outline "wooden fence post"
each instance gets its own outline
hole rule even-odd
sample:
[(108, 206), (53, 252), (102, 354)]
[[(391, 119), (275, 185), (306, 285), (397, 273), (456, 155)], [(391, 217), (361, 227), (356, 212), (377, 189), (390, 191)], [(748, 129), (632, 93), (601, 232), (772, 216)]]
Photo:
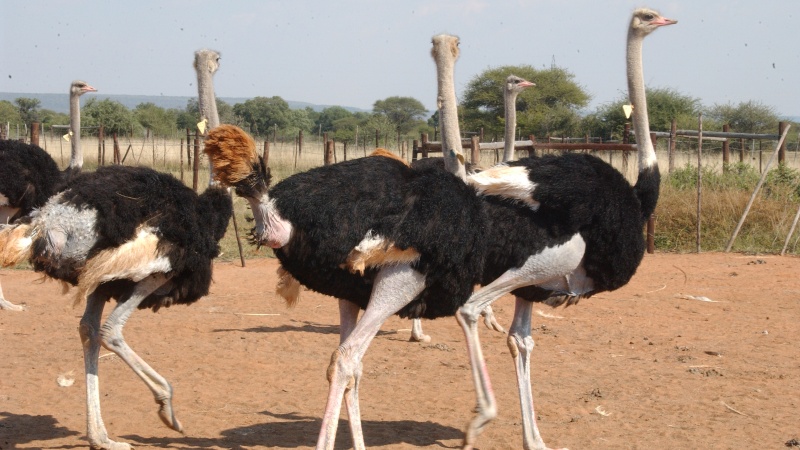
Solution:
[(105, 159), (104, 136), (104, 126), (100, 124), (98, 134), (98, 153), (99, 151), (101, 165), (105, 165)]
[(334, 142), (332, 141), (328, 141), (325, 146), (324, 159), (324, 165), (329, 165), (333, 164)]
[[(729, 141), (730, 141), (727, 137), (723, 142), (722, 150), (723, 162), (723, 172), (726, 172), (730, 163), (730, 150)], [(730, 132), (730, 125), (726, 123), (723, 126), (723, 132)]]
[(31, 138), (30, 142), (32, 145), (39, 146), (39, 139), (40, 123), (38, 122), (33, 122), (31, 125)]
[(199, 161), (199, 138), (197, 133), (195, 133), (194, 140), (194, 150), (193, 155), (194, 153), (193, 164), (193, 182), (192, 186), (194, 191), (197, 192), (198, 190), (198, 183)]
[(263, 157), (262, 155), (263, 161), (265, 166), (268, 167), (269, 154), (270, 150), (270, 145), (268, 140), (265, 140), (264, 144)]
[[(629, 161), (628, 152), (623, 152), (622, 157), (622, 173), (627, 175), (629, 165)], [(630, 124), (626, 122), (624, 126), (623, 141), (624, 144), (630, 144)]]
[(675, 159), (676, 142), (677, 134), (677, 121), (674, 117), (671, 123), (670, 134), (670, 138), (668, 154), (668, 173), (672, 173), (674, 169)]
[[(115, 164), (121, 164), (121, 154), (118, 141), (118, 137), (115, 131), (112, 136), (113, 136), (114, 163)], [(183, 169), (182, 164), (183, 156), (182, 152), (183, 148), (183, 142), (181, 139), (181, 179), (183, 179)]]
[[(778, 160), (779, 164), (784, 164), (786, 155), (786, 146), (785, 141), (780, 147), (778, 155)], [(778, 125), (778, 135), (782, 135), (784, 130), (787, 128), (788, 122), (781, 121)]]
[(187, 168), (192, 167), (192, 150), (190, 129), (188, 127), (186, 130), (186, 141), (187, 163)]
[(299, 131), (298, 142), (298, 156), (300, 157), (302, 156), (303, 140), (303, 130), (301, 130)]
[(422, 154), (423, 158), (427, 158), (428, 156), (428, 134), (426, 133), (422, 133), (421, 136)]
[[(184, 182), (184, 168), (183, 164), (184, 160), (184, 152), (183, 154), (184, 146), (184, 141), (182, 137), (180, 140), (179, 164), (180, 170), (180, 178), (181, 182)], [(114, 137), (115, 145), (115, 149), (116, 147), (116, 133)]]
[(698, 117), (698, 147), (697, 156), (698, 160), (697, 177), (697, 206), (696, 241), (696, 249), (697, 253), (701, 253), (701, 213), (702, 209), (701, 205), (702, 191), (702, 143), (703, 137), (702, 114), (701, 112)]
[(479, 136), (471, 136), (471, 162), (477, 165), (480, 161), (480, 140)]

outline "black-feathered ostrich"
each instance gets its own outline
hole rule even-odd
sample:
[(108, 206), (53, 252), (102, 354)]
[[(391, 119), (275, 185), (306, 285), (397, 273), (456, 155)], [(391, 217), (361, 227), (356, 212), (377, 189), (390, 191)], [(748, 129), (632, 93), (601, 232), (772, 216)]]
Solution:
[[(477, 415), (469, 425), (465, 446), (471, 447), (480, 431), (497, 413), (479, 343), (476, 322), (480, 311), (501, 296), (510, 292), (516, 296), (514, 317), (509, 332), (508, 345), (515, 362), (523, 420), (523, 443), (525, 449), (546, 449), (536, 424), (530, 381), (530, 354), (534, 345), (530, 334), (532, 302), (547, 302), (553, 305), (575, 303), (581, 298), (598, 292), (614, 290), (626, 284), (634, 274), (643, 257), (645, 244), (642, 228), (656, 207), (660, 179), (655, 151), (650, 140), (641, 53), (643, 38), (658, 28), (676, 23), (649, 9), (638, 9), (632, 14), (627, 39), (627, 74), (630, 100), (633, 106), (633, 122), (637, 133), (639, 172), (636, 184), (632, 187), (620, 173), (598, 158), (583, 154), (551, 155), (506, 163), (475, 175), (469, 182), (485, 193), (486, 212), (491, 221), (487, 255), (481, 287), (460, 310), (457, 316), (465, 334), (478, 396)], [(515, 198), (526, 208), (510, 208), (508, 198)], [(509, 181), (506, 186), (496, 180)], [(497, 196), (491, 191), (502, 190)]]
[[(150, 389), (159, 405), (159, 416), (166, 425), (179, 432), (183, 430), (173, 411), (171, 385), (131, 349), (124, 340), (122, 329), (134, 310), (149, 308), (153, 311), (176, 304), (191, 304), (208, 293), (212, 272), (212, 260), (219, 252), (218, 242), (224, 234), (232, 214), (231, 196), (223, 188), (209, 187), (199, 196), (172, 176), (141, 167), (109, 166), (75, 177), (64, 191), (51, 198), (30, 221), (0, 230), (0, 264), (11, 265), (26, 259), (47, 276), (77, 286), (76, 302), (86, 301), (86, 308), (79, 327), (84, 353), (87, 393), (87, 436), (92, 449), (130, 449), (130, 444), (110, 440), (101, 416), (99, 391), (98, 360), (101, 345), (113, 352), (129, 365)], [(118, 302), (101, 327), (101, 318), (105, 304), (113, 297)]]
[[(249, 201), (256, 220), (253, 238), (272, 247), (284, 270), (279, 291), (296, 295), (298, 282), (311, 289), (340, 299), (340, 346), (333, 354), (328, 371), (330, 391), (317, 446), (321, 449), (333, 449), (342, 401), (346, 405), (355, 449), (364, 449), (360, 420), (358, 392), (362, 372), (361, 359), (383, 322), (390, 316), (433, 318), (453, 315), (471, 294), (480, 277), (485, 250), (482, 224), (486, 222), (482, 205), (474, 190), (452, 173), (435, 168), (417, 170), (390, 156), (373, 156), (317, 168), (287, 178), (271, 187), (269, 170), (257, 155), (252, 139), (236, 126), (223, 125), (209, 132), (205, 148), (214, 163), (216, 177), (224, 184), (235, 187), (237, 193)], [(461, 141), (446, 138), (445, 164), (454, 172), (464, 174)], [(433, 38), (434, 56), (445, 52), (454, 60), (458, 53), (457, 41), (448, 36), (437, 36)], [(455, 119), (455, 103), (442, 106), (442, 119)], [(359, 321), (358, 316), (360, 308), (365, 310)]]
[[(70, 128), (76, 131), (71, 131), (71, 157), (69, 165), (64, 171), (60, 171), (57, 164), (50, 155), (38, 146), (26, 144), (11, 140), (0, 140), (0, 226), (11, 223), (30, 214), (34, 209), (42, 206), (54, 194), (62, 189), (70, 178), (81, 170), (83, 160), (80, 145), (80, 106), (79, 97), (87, 92), (93, 92), (97, 90), (84, 81), (76, 80), (70, 84)], [(14, 304), (5, 299), (0, 286), (0, 310), (24, 310), (23, 306)]]

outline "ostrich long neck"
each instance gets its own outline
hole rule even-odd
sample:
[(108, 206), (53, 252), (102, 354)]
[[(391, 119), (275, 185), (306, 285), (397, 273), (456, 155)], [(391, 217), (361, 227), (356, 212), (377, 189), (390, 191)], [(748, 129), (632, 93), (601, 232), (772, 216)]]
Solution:
[(650, 131), (644, 82), (642, 58), (642, 49), (643, 37), (634, 33), (633, 31), (629, 31), (627, 42), (627, 72), (629, 97), (633, 107), (633, 123), (637, 142), (639, 166), (639, 172), (656, 165), (656, 154), (650, 136)]
[(213, 75), (208, 71), (206, 67), (198, 68), (198, 104), (201, 117), (208, 119), (208, 129), (212, 129), (219, 126), (219, 116), (217, 110), (214, 90), (212, 78)]
[(506, 162), (515, 159), (515, 145), (516, 123), (516, 103), (517, 93), (512, 91), (506, 91), (504, 95), (505, 121), (505, 136), (503, 161)]
[(72, 132), (71, 141), (71, 157), (69, 165), (69, 168), (79, 170), (82, 168), (83, 160), (82, 149), (80, 140), (81, 132), (80, 109), (80, 94), (71, 91), (70, 96), (70, 131)]
[[(437, 70), (438, 97), (437, 101), (440, 117), (440, 124), (442, 132), (442, 148), (445, 166), (446, 170), (462, 179), (466, 179), (466, 172), (464, 162), (458, 158), (463, 158), (463, 148), (461, 143), (460, 130), (458, 122), (456, 97), (454, 83), (454, 70), (453, 63), (443, 55), (435, 54)], [(443, 52), (450, 51), (445, 44), (435, 47), (435, 51)]]

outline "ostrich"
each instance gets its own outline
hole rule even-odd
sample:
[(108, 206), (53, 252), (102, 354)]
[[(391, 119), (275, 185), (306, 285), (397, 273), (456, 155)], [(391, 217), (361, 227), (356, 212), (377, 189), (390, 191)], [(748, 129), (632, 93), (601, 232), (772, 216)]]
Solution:
[[(633, 123), (637, 132), (639, 172), (636, 184), (632, 187), (620, 173), (597, 157), (581, 154), (550, 155), (505, 163), (473, 176), (470, 183), (485, 194), (484, 200), (492, 230), (483, 273), (482, 288), (475, 292), (456, 316), (464, 331), (478, 397), (477, 414), (468, 428), (464, 447), (471, 448), (482, 429), (497, 413), (479, 343), (476, 324), (479, 312), (502, 295), (511, 292), (516, 296), (514, 317), (509, 331), (508, 344), (516, 368), (523, 421), (523, 443), (525, 449), (546, 449), (536, 424), (530, 381), (530, 354), (534, 345), (530, 334), (532, 302), (546, 302), (554, 306), (574, 303), (597, 292), (614, 290), (626, 284), (634, 274), (644, 255), (643, 226), (656, 207), (660, 179), (655, 151), (650, 140), (641, 53), (643, 39), (657, 28), (677, 23), (650, 9), (638, 9), (632, 14), (627, 39), (627, 74), (630, 99), (634, 107)], [(516, 208), (508, 205), (508, 200), (515, 198), (519, 202)], [(496, 180), (506, 180), (509, 184), (504, 185)]]
[[(333, 449), (341, 404), (346, 404), (354, 448), (363, 449), (358, 394), (362, 371), (361, 359), (383, 322), (394, 313), (402, 317), (431, 319), (453, 315), (472, 293), (480, 278), (485, 252), (486, 219), (481, 199), (456, 173), (464, 174), (463, 155), (456, 121), (455, 128), (445, 128), (444, 171), (437, 168), (415, 169), (387, 152), (373, 156), (315, 168), (289, 177), (272, 186), (270, 172), (256, 152), (253, 140), (237, 126), (223, 125), (210, 131), (205, 148), (215, 167), (215, 178), (224, 185), (231, 186), (250, 203), (255, 218), (254, 241), (270, 246), (281, 263), (281, 278), (277, 291), (292, 305), (302, 284), (313, 290), (339, 299), (340, 321), (340, 345), (333, 354), (328, 369), (329, 395), (317, 444), (318, 449)], [(440, 35), (433, 38), (433, 54), (440, 77), (440, 94), (449, 81), (451, 95), (440, 95), (439, 101), (442, 120), (457, 120), (451, 69), (459, 51), (457, 37)], [(358, 320), (359, 309), (366, 310)]]
[[(92, 449), (130, 449), (129, 445), (109, 438), (101, 416), (98, 369), (99, 350), (102, 345), (126, 362), (151, 390), (159, 407), (159, 416), (168, 427), (180, 432), (183, 426), (175, 417), (172, 405), (172, 386), (129, 347), (122, 334), (123, 326), (135, 310), (149, 308), (153, 311), (176, 304), (191, 304), (208, 293), (212, 272), (212, 259), (219, 253), (218, 242), (223, 236), (232, 213), (231, 198), (224, 189), (211, 187), (199, 196), (172, 176), (141, 167), (105, 166), (92, 173), (83, 173), (74, 178), (66, 189), (50, 198), (29, 221), (9, 226), (0, 231), (0, 263), (6, 266), (29, 260), (36, 271), (78, 287), (74, 301), (87, 303), (78, 328), (84, 350), (87, 396), (87, 436)], [(101, 327), (101, 317), (105, 305), (112, 297), (118, 302)]]
[[(52, 195), (61, 190), (72, 176), (82, 169), (82, 154), (76, 140), (72, 139), (72, 152), (69, 166), (62, 172), (49, 154), (37, 146), (10, 140), (0, 140), (0, 226), (11, 223), (22, 217), (29, 215), (34, 209), (43, 205)], [(70, 125), (79, 131), (74, 135), (79, 137), (80, 117), (79, 97), (87, 92), (96, 92), (95, 88), (80, 80), (71, 82), (70, 91)], [(23, 306), (14, 304), (5, 299), (0, 286), (0, 309), (13, 310), (24, 310)]]
[(504, 146), (503, 163), (515, 159), (516, 111), (516, 101), (517, 97), (522, 91), (528, 87), (535, 86), (535, 84), (519, 77), (514, 75), (509, 75), (506, 80), (506, 83), (503, 90), (505, 123)]
[(80, 141), (81, 137), (80, 97), (80, 96), (87, 92), (96, 92), (96, 89), (89, 85), (85, 81), (77, 80), (72, 82), (70, 89), (70, 127), (71, 157), (69, 167), (75, 170), (81, 171), (83, 163), (83, 158), (82, 149)]
[[(128, 346), (122, 334), (123, 327), (135, 309), (150, 308), (154, 311), (175, 304), (190, 304), (207, 294), (211, 279), (212, 259), (219, 253), (218, 242), (224, 234), (232, 214), (232, 202), (226, 190), (210, 186), (200, 197), (172, 176), (141, 167), (106, 166), (93, 173), (81, 174), (71, 181), (65, 190), (51, 198), (30, 221), (0, 231), (0, 264), (12, 265), (27, 259), (45, 275), (77, 286), (76, 302), (86, 301), (86, 308), (79, 327), (84, 353), (87, 393), (87, 437), (92, 448), (109, 449), (130, 449), (130, 444), (110, 440), (101, 416), (99, 396), (98, 359), (101, 345), (112, 351), (128, 364), (150, 389), (159, 405), (159, 417), (169, 427), (182, 433), (182, 426), (173, 413), (171, 385)], [(118, 303), (101, 327), (101, 317), (106, 302), (113, 297)], [(200, 90), (201, 101), (208, 101)]]
[(208, 129), (213, 129), (219, 125), (219, 117), (217, 109), (213, 84), (213, 76), (219, 68), (219, 62), (220, 56), (218, 52), (208, 49), (202, 49), (195, 52), (194, 67), (197, 75), (198, 89), (198, 104), (201, 120), (207, 120), (208, 124)]

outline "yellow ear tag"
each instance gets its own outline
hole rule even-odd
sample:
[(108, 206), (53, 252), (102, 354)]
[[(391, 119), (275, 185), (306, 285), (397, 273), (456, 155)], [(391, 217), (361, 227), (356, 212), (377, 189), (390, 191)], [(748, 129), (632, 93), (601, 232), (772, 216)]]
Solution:
[(627, 120), (628, 117), (629, 119), (633, 109), (633, 105), (627, 104), (623, 105), (623, 107), (625, 114)]
[(200, 133), (201, 134), (205, 134), (205, 130), (207, 125), (207, 120), (205, 117), (203, 120), (197, 123), (197, 127)]

